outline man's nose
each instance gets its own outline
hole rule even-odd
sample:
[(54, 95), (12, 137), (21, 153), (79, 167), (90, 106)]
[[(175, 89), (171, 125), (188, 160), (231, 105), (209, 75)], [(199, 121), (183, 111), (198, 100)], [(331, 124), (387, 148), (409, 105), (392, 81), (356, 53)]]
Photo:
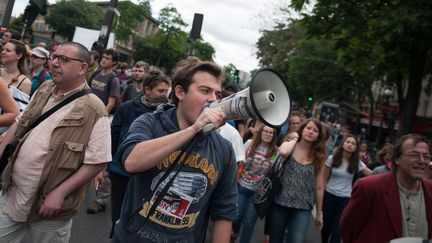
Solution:
[(218, 97), (216, 92), (211, 92), (209, 99), (206, 101), (211, 102), (212, 102), (216, 101)]

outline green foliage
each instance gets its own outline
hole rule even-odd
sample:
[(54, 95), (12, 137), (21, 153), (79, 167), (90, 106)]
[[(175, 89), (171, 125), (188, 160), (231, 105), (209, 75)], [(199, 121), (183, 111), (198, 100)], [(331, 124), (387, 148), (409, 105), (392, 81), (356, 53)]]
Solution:
[(294, 21), (288, 25), (278, 24), (273, 31), (269, 30), (263, 32), (263, 36), (258, 41), (258, 50), (257, 55), (260, 59), (261, 65), (272, 67), (282, 74), (287, 80), (292, 98), (302, 104), (309, 102), (306, 98), (311, 97), (317, 100), (329, 100), (342, 101), (346, 100), (355, 101), (361, 97), (355, 94), (357, 90), (365, 86), (359, 86), (354, 76), (347, 72), (345, 68), (337, 62), (338, 53), (335, 49), (335, 42), (327, 40), (315, 38), (310, 38), (305, 35), (305, 29), (300, 21)]
[(145, 20), (145, 16), (151, 16), (151, 7), (149, 2), (150, 1), (146, 0), (135, 4), (130, 1), (124, 1), (119, 4), (117, 9), (120, 13), (120, 16), (116, 25), (113, 31), (116, 35), (116, 40), (122, 42), (126, 43), (130, 37), (135, 37), (134, 32), (138, 27), (141, 22)]
[(20, 32), (22, 31), (23, 23), (23, 14), (22, 14), (16, 18), (13, 19), (10, 23), (8, 27), (10, 29), (12, 29)]
[(159, 19), (158, 18), (159, 24), (159, 28), (163, 31), (169, 33), (167, 32), (174, 31), (181, 31), (181, 27), (186, 27), (187, 25), (183, 20), (180, 13), (179, 14), (177, 10), (175, 7), (169, 6), (162, 9), (161, 8)]
[(70, 40), (73, 38), (74, 31), (76, 26), (93, 29), (100, 29), (101, 24), (103, 20), (104, 15), (102, 10), (94, 3), (83, 0), (60, 0), (54, 5), (49, 9), (49, 13), (45, 18), (46, 22), (59, 34), (64, 36)]
[[(136, 37), (134, 41), (134, 50), (133, 58), (136, 60), (143, 60), (153, 65), (157, 65), (165, 69), (168, 74), (170, 73), (177, 63), (179, 61), (187, 57), (191, 44), (188, 33), (182, 30), (183, 27), (186, 27), (186, 23), (182, 20), (181, 16), (174, 7), (167, 7), (162, 9), (158, 20), (160, 24), (160, 30), (156, 35), (145, 38)], [(195, 55), (203, 60), (212, 60), (215, 52), (214, 48), (208, 43), (199, 38), (195, 44)]]
[[(431, 62), (430, 54), (432, 45), (432, 4), (429, 0), (410, 1), (394, 0), (384, 1), (366, 0), (360, 1), (318, 0), (315, 5), (311, 14), (302, 19), (306, 25), (309, 35), (323, 37), (336, 40), (339, 61), (352, 72), (366, 77), (370, 80), (383, 80), (398, 85), (398, 94), (401, 113), (401, 124), (400, 135), (409, 132), (412, 126), (412, 122), (417, 110), (418, 101), (422, 87), (422, 80), (432, 73), (430, 62)], [(296, 1), (296, 10), (300, 7), (302, 1)], [(408, 81), (408, 86), (402, 87), (402, 80)]]

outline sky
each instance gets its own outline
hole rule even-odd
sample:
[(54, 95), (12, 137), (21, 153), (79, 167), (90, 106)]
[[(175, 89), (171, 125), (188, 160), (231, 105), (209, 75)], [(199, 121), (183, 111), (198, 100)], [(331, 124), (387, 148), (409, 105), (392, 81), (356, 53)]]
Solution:
[[(189, 32), (192, 25), (194, 13), (199, 13), (204, 15), (201, 36), (215, 48), (215, 61), (222, 66), (232, 63), (239, 69), (243, 71), (248, 72), (258, 67), (258, 61), (256, 55), (256, 44), (260, 36), (260, 30), (269, 29), (274, 25), (277, 14), (274, 14), (276, 7), (274, 1), (270, 0), (176, 0), (152, 0), (151, 3), (153, 13), (153, 17), (157, 18), (160, 10), (169, 5), (174, 6), (188, 25), (186, 31)], [(17, 16), (23, 12), (29, 0), (16, 0), (13, 12), (13, 16)], [(50, 3), (56, 2), (51, 0)]]

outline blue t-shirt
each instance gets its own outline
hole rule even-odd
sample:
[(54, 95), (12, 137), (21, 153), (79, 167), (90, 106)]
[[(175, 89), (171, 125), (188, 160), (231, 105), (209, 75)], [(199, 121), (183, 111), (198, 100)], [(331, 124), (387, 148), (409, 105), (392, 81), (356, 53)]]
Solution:
[[(237, 205), (238, 195), (236, 183), (236, 166), (235, 157), (230, 143), (214, 131), (210, 131), (214, 134), (199, 134), (191, 153), (185, 160), (184, 165), (155, 211), (144, 224), (144, 222), (152, 203), (165, 184), (176, 171), (176, 168), (156, 190), (156, 185), (165, 172), (173, 162), (180, 151), (175, 151), (156, 166), (144, 172), (133, 174), (130, 180), (122, 207), (120, 222), (116, 225), (115, 232), (112, 242), (204, 242), (208, 221), (210, 217), (214, 220), (227, 220), (234, 221), (237, 217)], [(135, 120), (131, 126), (126, 138), (118, 150), (118, 158), (124, 162), (135, 145), (143, 141), (167, 135), (169, 130), (173, 132), (179, 129), (175, 112), (177, 108), (170, 108), (164, 113), (157, 112), (144, 114)], [(221, 150), (221, 146), (225, 146), (225, 153)]]

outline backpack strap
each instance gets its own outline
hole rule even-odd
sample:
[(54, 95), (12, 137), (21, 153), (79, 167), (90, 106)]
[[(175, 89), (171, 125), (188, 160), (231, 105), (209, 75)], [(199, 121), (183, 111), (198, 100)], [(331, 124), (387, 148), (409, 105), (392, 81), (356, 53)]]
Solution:
[(91, 88), (91, 82), (96, 75), (100, 72), (102, 71), (99, 70), (95, 70), (97, 71), (93, 72), (87, 81), (88, 84)]
[(39, 76), (38, 81), (38, 87), (43, 83), (44, 79), (48, 73), (44, 67), (42, 74)]

